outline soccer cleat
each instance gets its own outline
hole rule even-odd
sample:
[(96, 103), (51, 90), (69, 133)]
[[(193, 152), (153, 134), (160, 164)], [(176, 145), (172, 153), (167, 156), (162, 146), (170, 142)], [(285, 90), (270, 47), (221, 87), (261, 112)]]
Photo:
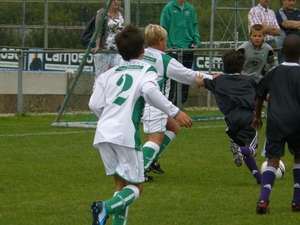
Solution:
[(164, 172), (161, 168), (159, 163), (157, 161), (153, 161), (149, 168), (151, 168), (149, 169), (155, 173), (160, 174), (164, 173)]
[(231, 150), (233, 154), (233, 158), (234, 162), (238, 167), (242, 166), (243, 156), (241, 152), (240, 148), (237, 144), (233, 143), (232, 143), (230, 147)]
[(269, 206), (268, 208), (269, 202), (267, 200), (261, 199), (257, 202), (256, 211), (256, 213), (259, 214), (265, 214), (269, 213)]
[(298, 201), (293, 200), (292, 203), (292, 211), (297, 212), (299, 212), (300, 210), (300, 202)]
[(145, 178), (145, 182), (151, 183), (155, 181), (154, 180), (152, 176), (148, 176), (145, 172), (144, 176)]
[(108, 217), (108, 215), (105, 208), (105, 202), (100, 201), (96, 201), (91, 204), (91, 209), (93, 220), (92, 225), (103, 225), (105, 224)]

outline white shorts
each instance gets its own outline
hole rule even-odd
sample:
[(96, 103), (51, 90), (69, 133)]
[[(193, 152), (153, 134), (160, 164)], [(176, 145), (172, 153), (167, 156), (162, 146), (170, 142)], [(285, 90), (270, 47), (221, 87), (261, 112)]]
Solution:
[(144, 176), (144, 168), (143, 155), (141, 151), (137, 151), (136, 149), (122, 146), (110, 143), (105, 142), (100, 144), (99, 142), (98, 147), (107, 175), (110, 176), (117, 175), (126, 181), (134, 184), (143, 183), (145, 179)]
[(166, 128), (167, 121), (168, 115), (156, 108), (147, 104), (146, 105), (144, 109), (143, 117), (142, 117), (144, 133), (149, 134), (161, 132), (165, 132)]

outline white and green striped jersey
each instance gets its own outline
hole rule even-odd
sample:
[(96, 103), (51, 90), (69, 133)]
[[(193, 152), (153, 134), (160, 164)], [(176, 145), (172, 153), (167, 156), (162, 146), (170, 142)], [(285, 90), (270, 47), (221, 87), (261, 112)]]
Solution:
[(145, 101), (158, 108), (170, 116), (175, 117), (180, 110), (164, 97), (160, 91), (157, 82), (156, 83), (157, 77), (156, 69), (149, 64), (140, 60), (130, 60), (130, 61), (113, 68), (104, 73), (96, 80), (95, 89), (90, 99), (89, 106), (92, 111), (97, 115), (99, 119), (94, 140), (94, 146), (97, 147), (97, 144), (103, 142), (107, 142), (129, 147), (140, 150), (141, 146), (139, 131), (139, 126), (141, 117), (144, 107)]
[(189, 85), (196, 84), (195, 80), (196, 72), (191, 69), (185, 67), (179, 62), (175, 59), (161, 51), (150, 47), (147, 47), (143, 56), (143, 61), (147, 62), (155, 67), (158, 75), (157, 80), (161, 88), (162, 93), (167, 97), (169, 96), (170, 86), (170, 78), (181, 83), (187, 84)]

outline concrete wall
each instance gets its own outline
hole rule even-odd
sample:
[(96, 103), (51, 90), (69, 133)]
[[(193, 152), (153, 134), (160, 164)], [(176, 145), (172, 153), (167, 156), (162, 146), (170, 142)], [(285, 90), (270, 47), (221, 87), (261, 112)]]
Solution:
[[(23, 71), (23, 93), (22, 97), (23, 103), (23, 112), (27, 113), (38, 112), (36, 113), (50, 112), (54, 113), (58, 112), (65, 98), (69, 87), (75, 76), (74, 72), (57, 72)], [(18, 99), (18, 72), (2, 71), (0, 74), (0, 113), (17, 113)], [(67, 109), (69, 111), (88, 111), (88, 103), (92, 90), (94, 79), (94, 74), (82, 74), (77, 81), (72, 94), (69, 99)], [(199, 89), (195, 84), (189, 88), (189, 97), (187, 102), (183, 106), (184, 108), (191, 107), (207, 107), (207, 91), (204, 87)], [(211, 107), (216, 106), (213, 96), (211, 99)]]

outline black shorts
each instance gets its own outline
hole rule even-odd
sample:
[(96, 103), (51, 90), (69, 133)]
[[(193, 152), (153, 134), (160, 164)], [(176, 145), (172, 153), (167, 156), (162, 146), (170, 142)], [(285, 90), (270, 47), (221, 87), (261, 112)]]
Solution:
[(243, 146), (248, 145), (254, 147), (252, 148), (257, 148), (258, 144), (258, 135), (256, 131), (252, 128), (252, 123), (254, 116), (254, 111), (253, 111), (246, 109), (234, 109), (236, 110), (232, 110), (226, 115), (225, 120), (227, 127), (226, 134), (230, 137), (231, 141), (239, 145), (239, 146)]
[(263, 155), (269, 158), (280, 158), (284, 156), (285, 150), (285, 146), (286, 142), (288, 144), (288, 148), (291, 154), (300, 153), (300, 134), (298, 134), (286, 138), (285, 140), (279, 141), (267, 139), (265, 143)]

